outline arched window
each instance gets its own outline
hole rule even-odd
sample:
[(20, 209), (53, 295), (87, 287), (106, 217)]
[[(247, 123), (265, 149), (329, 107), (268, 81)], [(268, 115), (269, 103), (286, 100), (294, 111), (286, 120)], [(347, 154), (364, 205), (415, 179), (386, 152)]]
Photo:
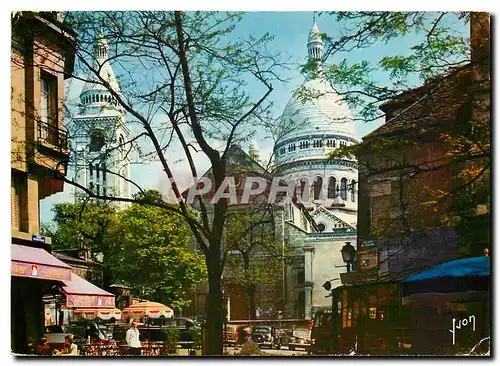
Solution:
[(93, 95), (90, 97), (92, 98), (92, 102), (95, 102), (95, 96)]
[(342, 200), (347, 200), (347, 180), (346, 178), (342, 178), (341, 183), (341, 187), (340, 191)]
[(356, 181), (354, 180), (352, 180), (351, 185), (351, 198), (352, 202), (355, 202), (355, 189)]
[(105, 143), (105, 139), (103, 131), (99, 130), (94, 130), (92, 133), (91, 138), (90, 145), (89, 147), (90, 151), (100, 151), (104, 145)]
[(336, 186), (336, 180), (334, 177), (330, 177), (329, 179), (328, 190), (328, 198), (335, 198), (336, 196), (336, 190), (335, 192)]
[(299, 192), (300, 196), (300, 201), (307, 201), (309, 200), (308, 189), (308, 181), (306, 178), (302, 178), (300, 181), (300, 188)]
[(313, 194), (314, 200), (319, 200), (321, 195), (322, 184), (323, 182), (322, 177), (319, 177), (319, 176), (315, 178), (313, 185)]
[(104, 100), (103, 95), (100, 95), (100, 102), (103, 102)]

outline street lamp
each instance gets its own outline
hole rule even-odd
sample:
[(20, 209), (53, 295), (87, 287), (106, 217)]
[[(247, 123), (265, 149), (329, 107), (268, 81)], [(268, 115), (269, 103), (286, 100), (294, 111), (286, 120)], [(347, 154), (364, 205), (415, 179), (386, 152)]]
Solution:
[(348, 273), (349, 271), (350, 273), (352, 261), (353, 262), (356, 251), (354, 247), (352, 246), (350, 242), (346, 242), (346, 243), (341, 250), (341, 252), (344, 263), (346, 263), (347, 271)]

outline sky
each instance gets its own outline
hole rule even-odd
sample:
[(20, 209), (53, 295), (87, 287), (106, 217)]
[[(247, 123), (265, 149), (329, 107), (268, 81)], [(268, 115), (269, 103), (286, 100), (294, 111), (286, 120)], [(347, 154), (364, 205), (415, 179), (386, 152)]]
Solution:
[[(290, 57), (290, 62), (299, 65), (305, 63), (307, 56), (307, 43), (309, 32), (313, 23), (314, 12), (249, 12), (244, 15), (243, 19), (234, 30), (231, 36), (237, 39), (252, 34), (260, 36), (266, 31), (275, 36), (272, 42), (272, 49)], [(403, 38), (395, 39), (388, 44), (377, 43), (373, 47), (352, 51), (347, 55), (343, 54), (341, 57), (352, 63), (364, 60), (374, 63), (382, 57), (398, 54), (405, 54), (409, 52), (409, 45), (415, 44), (419, 37), (411, 34)], [(292, 94), (293, 90), (301, 85), (304, 80), (298, 68), (284, 71), (282, 75), (290, 81), (283, 83), (273, 83), (274, 89), (269, 98), (275, 104), (271, 112), (275, 118), (281, 115)], [(147, 165), (131, 165), (131, 179), (145, 188), (164, 190), (168, 185), (168, 181), (158, 162)], [(52, 218), (51, 209), (56, 202), (73, 201), (71, 193), (72, 187), (66, 183), (65, 191), (49, 197), (40, 202), (40, 208), (41, 222), (49, 222)], [(334, 37), (338, 36), (341, 28), (333, 16), (323, 15), (316, 15), (316, 22), (320, 31)], [(270, 139), (266, 139), (264, 134), (257, 132), (256, 139), (259, 145), (262, 159), (268, 157), (272, 150), (274, 142)], [(382, 124), (381, 119), (370, 123), (356, 122), (357, 137), (361, 138)], [(78, 97), (83, 84), (78, 81), (70, 79), (67, 83), (68, 97), (70, 101)], [(173, 164), (174, 174), (187, 176), (187, 167), (182, 160)], [(200, 172), (208, 169), (208, 162), (206, 158), (200, 156), (197, 162)], [(388, 76), (380, 72), (373, 75), (373, 78), (383, 83), (388, 81)], [(262, 91), (250, 85), (248, 93), (258, 99)], [(169, 155), (173, 162), (180, 157), (175, 149)], [(413, 82), (417, 86), (419, 82), (416, 78)], [(339, 62), (341, 58), (330, 61)], [(450, 25), (460, 27), (454, 23)], [(460, 30), (466, 32), (465, 28)]]

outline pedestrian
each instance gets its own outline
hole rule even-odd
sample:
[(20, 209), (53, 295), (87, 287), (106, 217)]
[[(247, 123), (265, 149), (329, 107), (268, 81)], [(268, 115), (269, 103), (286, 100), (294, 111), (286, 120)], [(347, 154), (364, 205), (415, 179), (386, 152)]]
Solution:
[(129, 354), (131, 355), (140, 356), (141, 354), (141, 343), (139, 339), (139, 335), (140, 335), (139, 331), (137, 327), (137, 322), (133, 320), (131, 324), (131, 327), (127, 330), (126, 335), (126, 341), (129, 348)]
[(47, 356), (51, 355), (51, 348), (48, 343), (48, 339), (44, 337), (43, 336), (40, 340), (40, 344), (36, 347), (36, 353), (41, 356)]

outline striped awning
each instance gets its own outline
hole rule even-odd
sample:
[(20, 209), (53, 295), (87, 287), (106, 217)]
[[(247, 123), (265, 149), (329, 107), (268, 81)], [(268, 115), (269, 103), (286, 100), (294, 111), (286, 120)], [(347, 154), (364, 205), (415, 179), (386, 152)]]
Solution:
[(151, 318), (158, 318), (162, 317), (169, 318), (173, 317), (173, 310), (167, 306), (163, 304), (155, 302), (151, 302), (147, 301), (134, 304), (130, 306), (122, 311), (123, 316), (125, 319), (129, 318), (133, 318), (138, 319), (147, 316)]

